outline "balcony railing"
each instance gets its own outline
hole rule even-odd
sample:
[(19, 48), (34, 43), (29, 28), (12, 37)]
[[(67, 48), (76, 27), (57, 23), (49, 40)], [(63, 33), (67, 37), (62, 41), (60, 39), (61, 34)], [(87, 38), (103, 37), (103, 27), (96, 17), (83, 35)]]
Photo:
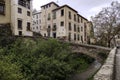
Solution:
[(26, 0), (19, 0), (18, 3), (20, 5), (29, 9), (30, 9), (30, 0), (24, 1)]

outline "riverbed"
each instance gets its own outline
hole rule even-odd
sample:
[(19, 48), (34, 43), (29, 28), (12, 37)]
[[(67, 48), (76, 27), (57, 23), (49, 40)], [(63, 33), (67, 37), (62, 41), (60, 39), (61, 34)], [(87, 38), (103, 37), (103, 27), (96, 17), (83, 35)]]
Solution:
[(97, 70), (101, 67), (101, 63), (100, 63), (96, 60), (89, 66), (91, 67), (87, 67), (89, 68), (85, 71), (79, 74), (79, 73), (76, 74), (72, 76), (69, 80), (86, 80), (92, 76), (93, 75), (94, 75)]

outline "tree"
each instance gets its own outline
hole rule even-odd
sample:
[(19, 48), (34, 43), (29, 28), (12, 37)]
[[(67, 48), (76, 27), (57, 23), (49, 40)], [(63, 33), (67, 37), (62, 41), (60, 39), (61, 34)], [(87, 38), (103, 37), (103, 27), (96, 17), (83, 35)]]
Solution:
[(92, 21), (95, 29), (95, 33), (97, 34), (95, 34), (100, 44), (106, 46), (110, 47), (111, 42), (114, 38), (120, 31), (120, 3), (116, 1), (115, 1), (113, 2), (112, 2), (110, 7), (103, 8), (95, 17), (92, 17)]

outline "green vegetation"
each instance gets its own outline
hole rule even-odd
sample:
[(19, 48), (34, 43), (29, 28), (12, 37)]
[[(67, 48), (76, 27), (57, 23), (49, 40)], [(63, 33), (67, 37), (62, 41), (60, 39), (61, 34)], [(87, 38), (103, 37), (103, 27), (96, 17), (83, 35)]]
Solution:
[(8, 45), (4, 44), (4, 46), (1, 45), (0, 50), (0, 80), (68, 80), (68, 79), (71, 75), (72, 74), (77, 72), (78, 71), (82, 72), (81, 71), (85, 70), (94, 59), (84, 55), (75, 54), (71, 53), (71, 51), (68, 46), (70, 45), (68, 44), (64, 44), (52, 39), (46, 40), (37, 39), (33, 40), (34, 39), (17, 38), (16, 41), (15, 39), (13, 40), (14, 42), (9, 43)]

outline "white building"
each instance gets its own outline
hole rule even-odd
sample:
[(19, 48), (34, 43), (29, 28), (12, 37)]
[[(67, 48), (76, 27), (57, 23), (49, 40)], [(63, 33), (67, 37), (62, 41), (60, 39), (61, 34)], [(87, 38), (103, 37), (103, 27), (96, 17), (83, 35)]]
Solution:
[(33, 22), (32, 25), (32, 31), (35, 32), (40, 33), (41, 29), (41, 12), (37, 11), (35, 12), (33, 12), (32, 21)]
[(72, 42), (79, 43), (88, 43), (90, 40), (89, 35), (90, 37), (90, 22), (85, 18), (79, 14), (78, 13), (76, 10), (67, 5), (60, 6), (54, 2), (51, 2), (42, 6), (41, 7), (41, 11), (40, 16), (41, 14), (40, 21), (41, 19), (40, 28), (40, 32), (42, 35), (43, 36), (47, 37), (51, 37), (60, 39)]
[[(9, 23), (12, 29), (12, 31), (14, 35), (23, 36), (31, 36), (34, 34), (31, 32), (32, 18), (32, 13), (31, 15), (32, 11), (32, 0), (1, 0), (3, 1), (0, 0), (0, 2), (4, 3), (3, 4), (3, 5), (1, 9), (3, 9), (4, 13), (3, 11), (4, 15), (0, 15), (0, 24), (7, 24)], [(3, 18), (3, 22), (2, 20)], [(1, 7), (1, 4), (0, 5)]]

